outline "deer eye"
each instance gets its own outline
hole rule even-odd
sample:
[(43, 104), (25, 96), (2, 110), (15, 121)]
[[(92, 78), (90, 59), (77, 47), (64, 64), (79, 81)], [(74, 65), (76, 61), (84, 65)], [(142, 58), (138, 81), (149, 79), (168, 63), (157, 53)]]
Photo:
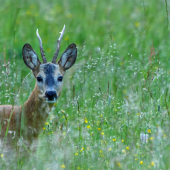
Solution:
[(42, 77), (37, 77), (37, 81), (40, 82), (44, 81), (43, 80)]
[(60, 76), (58, 77), (58, 81), (62, 82), (61, 81), (64, 79), (62, 78), (64, 77)]

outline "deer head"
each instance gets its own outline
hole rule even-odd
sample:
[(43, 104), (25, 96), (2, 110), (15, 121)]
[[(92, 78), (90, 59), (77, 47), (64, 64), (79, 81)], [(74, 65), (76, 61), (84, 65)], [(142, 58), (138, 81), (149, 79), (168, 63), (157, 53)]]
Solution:
[(43, 61), (43, 63), (41, 63), (37, 55), (33, 49), (30, 44), (25, 44), (23, 47), (22, 53), (24, 62), (28, 68), (32, 70), (33, 74), (36, 79), (37, 80), (36, 85), (38, 92), (38, 96), (39, 100), (42, 100), (48, 103), (55, 103), (61, 93), (63, 82), (63, 78), (65, 71), (71, 67), (72, 67), (76, 60), (77, 54), (77, 49), (75, 44), (70, 44), (61, 56), (61, 57), (58, 62), (56, 62), (60, 47), (60, 43), (64, 33), (65, 27), (65, 25), (58, 40), (58, 42), (57, 49), (52, 60), (52, 62), (47, 62), (47, 60), (44, 53), (42, 45), (42, 42), (37, 29), (37, 33), (36, 33), (39, 40), (40, 46), (40, 50)]

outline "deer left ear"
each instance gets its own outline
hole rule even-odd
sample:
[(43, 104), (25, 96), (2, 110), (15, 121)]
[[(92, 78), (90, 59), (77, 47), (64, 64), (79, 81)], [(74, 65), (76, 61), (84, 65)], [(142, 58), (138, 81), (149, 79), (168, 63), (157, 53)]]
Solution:
[(59, 61), (58, 60), (58, 64), (62, 66), (64, 70), (66, 70), (70, 68), (75, 63), (77, 56), (77, 49), (75, 44), (73, 43), (71, 44), (70, 44), (62, 55)]

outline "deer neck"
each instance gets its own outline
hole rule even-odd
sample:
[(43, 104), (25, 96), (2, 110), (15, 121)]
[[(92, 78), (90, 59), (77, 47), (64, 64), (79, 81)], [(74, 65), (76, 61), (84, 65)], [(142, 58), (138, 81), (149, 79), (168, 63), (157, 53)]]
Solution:
[(39, 98), (40, 92), (38, 90), (37, 86), (36, 85), (32, 93), (28, 99), (24, 104), (24, 120), (26, 121), (25, 123), (27, 124), (28, 128), (31, 128), (38, 132), (42, 129), (49, 114), (51, 110), (52, 106), (52, 105), (48, 103), (43, 99), (40, 96)]

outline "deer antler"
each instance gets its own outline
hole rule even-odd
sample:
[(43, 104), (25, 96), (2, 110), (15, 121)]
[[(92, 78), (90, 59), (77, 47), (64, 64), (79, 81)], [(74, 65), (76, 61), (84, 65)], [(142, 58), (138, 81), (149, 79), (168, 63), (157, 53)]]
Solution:
[(61, 34), (58, 40), (57, 39), (58, 42), (56, 52), (55, 51), (54, 56), (52, 60), (52, 63), (56, 64), (57, 57), (60, 49), (60, 43), (63, 36), (64, 35), (65, 25), (64, 26), (61, 32), (59, 33)]
[(42, 41), (39, 35), (38, 30), (37, 28), (36, 34), (39, 40), (40, 46), (40, 50), (43, 61), (43, 63), (47, 63), (47, 60), (44, 53), (42, 45)]

